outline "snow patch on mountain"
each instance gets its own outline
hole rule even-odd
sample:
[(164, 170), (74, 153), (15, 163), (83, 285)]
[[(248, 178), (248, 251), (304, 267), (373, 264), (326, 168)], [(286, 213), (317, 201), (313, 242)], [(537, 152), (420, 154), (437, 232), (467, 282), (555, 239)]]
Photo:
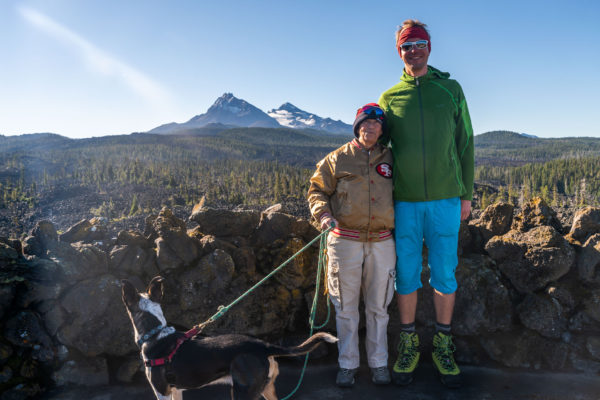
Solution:
[(285, 103), (277, 109), (274, 109), (267, 112), (268, 115), (278, 121), (279, 125), (297, 129), (315, 129), (324, 130), (333, 133), (343, 134), (352, 132), (352, 128), (351, 126), (340, 121), (335, 121), (329, 118), (322, 118), (314, 114), (302, 110), (290, 103)]

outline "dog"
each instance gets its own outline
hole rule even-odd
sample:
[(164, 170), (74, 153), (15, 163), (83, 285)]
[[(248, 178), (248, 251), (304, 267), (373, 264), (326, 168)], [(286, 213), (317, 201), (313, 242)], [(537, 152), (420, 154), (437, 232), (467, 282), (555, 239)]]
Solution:
[(185, 333), (167, 325), (160, 303), (163, 295), (163, 277), (157, 276), (150, 283), (146, 292), (138, 293), (132, 283), (127, 280), (122, 280), (122, 299), (133, 325), (136, 342), (140, 348), (145, 367), (146, 376), (158, 400), (181, 400), (183, 390), (198, 388), (223, 378), (231, 377), (231, 398), (236, 400), (243, 399), (259, 399), (261, 395), (268, 400), (277, 400), (274, 384), (279, 371), (276, 357), (301, 355), (310, 352), (322, 342), (336, 343), (338, 339), (334, 336), (323, 332), (315, 334), (297, 347), (285, 347), (272, 344), (245, 335), (231, 334), (208, 337), (195, 336), (199, 331), (194, 329)]

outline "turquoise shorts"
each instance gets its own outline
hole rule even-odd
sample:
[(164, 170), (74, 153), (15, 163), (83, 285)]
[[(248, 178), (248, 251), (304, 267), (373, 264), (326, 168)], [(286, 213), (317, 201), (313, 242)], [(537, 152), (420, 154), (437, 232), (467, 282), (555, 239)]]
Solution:
[(429, 282), (433, 288), (442, 293), (447, 294), (454, 293), (457, 288), (455, 272), (458, 261), (458, 234), (460, 226), (461, 204), (460, 197), (447, 199), (419, 202), (404, 202), (398, 201), (394, 202), (395, 218), (395, 231), (396, 251), (397, 255), (395, 289), (400, 294), (409, 294), (422, 287), (421, 277), (423, 238), (428, 249), (428, 262), (431, 273)]

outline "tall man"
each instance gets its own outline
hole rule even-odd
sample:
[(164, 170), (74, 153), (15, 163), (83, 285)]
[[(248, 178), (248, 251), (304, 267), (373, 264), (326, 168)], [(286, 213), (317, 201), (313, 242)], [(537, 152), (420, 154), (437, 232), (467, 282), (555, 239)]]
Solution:
[(432, 357), (443, 383), (449, 387), (460, 387), (460, 371), (453, 357), (454, 348), (450, 328), (455, 301), (458, 234), (460, 222), (470, 216), (474, 169), (474, 153), (472, 129), (466, 101), (461, 86), (446, 73), (427, 65), (431, 49), (431, 40), (425, 24), (415, 20), (406, 20), (396, 33), (396, 48), (405, 66), (400, 82), (382, 94), (378, 102), (385, 111), (389, 126), (392, 151), (394, 159), (393, 168), (396, 252), (397, 257), (395, 286), (402, 327), (398, 349), (399, 355), (392, 372), (394, 383), (401, 385), (409, 384), (420, 357), (418, 336), (415, 330), (415, 317), (417, 305), (417, 291), (421, 286), (422, 255), (423, 238), (428, 249), (428, 261), (431, 273), (430, 283), (434, 290), (434, 302), (436, 321), (436, 333), (434, 337)]

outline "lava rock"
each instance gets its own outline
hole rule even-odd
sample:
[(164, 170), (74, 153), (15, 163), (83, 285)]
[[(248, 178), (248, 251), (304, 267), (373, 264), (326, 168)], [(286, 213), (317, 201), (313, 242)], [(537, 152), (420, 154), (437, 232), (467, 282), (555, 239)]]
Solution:
[(495, 236), (486, 244), (485, 249), (498, 264), (498, 268), (508, 277), (516, 289), (523, 293), (528, 293), (542, 288), (550, 282), (558, 279), (566, 274), (575, 263), (575, 252), (571, 245), (553, 228), (549, 226), (538, 226), (526, 232), (513, 230), (502, 236)]
[(571, 229), (568, 235), (573, 238), (583, 243), (592, 235), (600, 232), (600, 207), (586, 207), (576, 212)]

